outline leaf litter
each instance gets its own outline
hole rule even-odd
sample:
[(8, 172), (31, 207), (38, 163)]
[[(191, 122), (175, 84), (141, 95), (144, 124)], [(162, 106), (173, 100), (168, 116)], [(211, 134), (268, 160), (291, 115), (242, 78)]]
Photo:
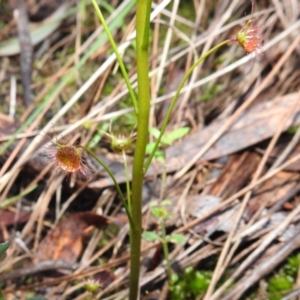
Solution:
[[(275, 45), (263, 53), (263, 58), (252, 63), (234, 66), (234, 61), (240, 54), (233, 44), (233, 50), (215, 54), (201, 66), (201, 78), (193, 77), (188, 97), (183, 95), (168, 128), (168, 133), (178, 128), (191, 127), (189, 134), (165, 149), (165, 165), (157, 161), (149, 169), (144, 190), (144, 228), (156, 231), (156, 220), (147, 218), (147, 208), (150, 200), (170, 199), (168, 208), (173, 214), (166, 222), (168, 234), (180, 232), (185, 236), (185, 245), (170, 246), (170, 255), (173, 269), (180, 274), (190, 265), (203, 271), (202, 265), (213, 272), (210, 290), (203, 299), (243, 299), (248, 288), (259, 282), (265, 282), (268, 275), (295, 250), (299, 249), (299, 167), (297, 135), (288, 132), (289, 128), (299, 125), (299, 69), (297, 65), (298, 48), (292, 44), (298, 41), (289, 31), (297, 27), (298, 6), (293, 11), (294, 1), (288, 1), (284, 10), (271, 9), (273, 2), (267, 2), (258, 7), (264, 14), (264, 29), (267, 33), (266, 46), (273, 41)], [(42, 113), (43, 119), (36, 119), (36, 125), (28, 129), (0, 157), (1, 166), (14, 171), (10, 180), (5, 182), (4, 172), (0, 180), (1, 200), (20, 194), (27, 187), (37, 182), (40, 187), (0, 212), (1, 234), (10, 240), (11, 245), (0, 267), (4, 294), (11, 295), (12, 291), (32, 292), (50, 298), (54, 296), (71, 299), (84, 299), (90, 295), (82, 287), (90, 280), (100, 282), (102, 286), (97, 293), (98, 298), (109, 296), (115, 299), (125, 299), (127, 295), (128, 257), (127, 220), (114, 192), (111, 181), (101, 169), (91, 182), (77, 177), (74, 188), (70, 188), (66, 180), (55, 178), (53, 172), (43, 173), (48, 164), (34, 151), (15, 168), (25, 150), (33, 145), (32, 137), (39, 133), (39, 128), (61, 109), (76, 90), (80, 90), (85, 79), (78, 72), (55, 100), (56, 105), (50, 106)], [(247, 8), (244, 1), (237, 1), (232, 7), (214, 5), (202, 11), (199, 6), (194, 9), (198, 16), (192, 23), (179, 9), (175, 26), (192, 36), (194, 23), (200, 28), (212, 26), (218, 34), (211, 36), (205, 31), (195, 33), (192, 44), (174, 37), (169, 47), (162, 81), (151, 87), (155, 96), (156, 87), (167, 82), (166, 93), (171, 93), (186, 66), (195, 52), (191, 45), (196, 44), (198, 53), (207, 45), (223, 39), (220, 35), (230, 37), (240, 30), (236, 24), (214, 23), (221, 16), (227, 16), (226, 12), (234, 14), (234, 19), (243, 18)], [(58, 65), (64, 70), (74, 66), (71, 56), (75, 51), (75, 57), (95, 41), (95, 37), (85, 44), (96, 29), (96, 23), (86, 20), (87, 29), (81, 31), (82, 45), (74, 51), (72, 29), (80, 19), (71, 18), (66, 21), (71, 26), (54, 30), (60, 38), (51, 41), (44, 35), (45, 44), (36, 47), (42, 58), (33, 78), (32, 92), (36, 95), (47, 94), (64, 73), (56, 73)], [(100, 111), (97, 117), (91, 116), (76, 129), (83, 142), (96, 135), (97, 124), (109, 119), (112, 113), (124, 114), (124, 109), (118, 97), (123, 83), (114, 90), (118, 77), (104, 76), (93, 83), (101, 101), (91, 99), (88, 90), (82, 97), (60, 120), (64, 130), (70, 129), (82, 115), (80, 107), (84, 104), (88, 112)], [(12, 58), (3, 57), (1, 61), (1, 92), (0, 137), (2, 146), (21, 125), (31, 110), (25, 111), (21, 94), (16, 94), (20, 109), (13, 117), (8, 117), (9, 105), (8, 78), (13, 75), (18, 76), (18, 68)], [(143, 241), (142, 259), (145, 266), (148, 258), (152, 261), (151, 267), (142, 268), (142, 287), (157, 299), (161, 299), (155, 292), (159, 286), (167, 284), (160, 243)], [(112, 153), (100, 143), (96, 153), (113, 169), (119, 184), (125, 181), (122, 157)], [(178, 178), (173, 176), (190, 163), (219, 131), (223, 134)], [(84, 73), (93, 72), (92, 63), (98, 66), (106, 60), (100, 55), (92, 55)], [(167, 100), (158, 105), (153, 124), (161, 124)], [(159, 54), (165, 46), (162, 23), (155, 35), (163, 42), (155, 49)], [(122, 230), (109, 231), (107, 224), (123, 222)], [(58, 278), (48, 278), (49, 271), (61, 271)], [(212, 70), (217, 70), (206, 84), (202, 81)], [(165, 9), (162, 13), (165, 22), (171, 22)], [(226, 258), (221, 266), (215, 262), (221, 260), (220, 253)], [(233, 113), (242, 108), (230, 125)], [(166, 181), (161, 180), (161, 175), (167, 171)], [(120, 31), (123, 39), (130, 34)], [(198, 101), (205, 94), (206, 102)], [(67, 210), (62, 219), (57, 217)], [(260, 176), (254, 176), (260, 167)], [(88, 13), (94, 13), (88, 5)], [(226, 272), (224, 280), (219, 280)]]

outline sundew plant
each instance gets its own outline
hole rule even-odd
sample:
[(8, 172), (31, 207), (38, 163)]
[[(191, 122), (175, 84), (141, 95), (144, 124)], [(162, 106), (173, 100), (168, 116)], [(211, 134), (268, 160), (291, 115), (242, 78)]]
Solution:
[[(261, 54), (263, 41), (262, 28), (254, 17), (254, 0), (245, 1), (252, 7), (251, 14), (240, 28), (227, 39), (217, 44), (213, 44), (213, 38), (211, 48), (200, 53), (194, 46), (195, 59), (187, 63), (167, 104), (165, 105), (159, 125), (151, 124), (151, 111), (153, 114), (155, 104), (151, 105), (151, 87), (152, 69), (158, 69), (151, 64), (153, 56), (158, 60), (159, 54), (153, 54), (150, 50), (155, 43), (152, 32), (152, 25), (158, 24), (156, 17), (161, 12), (156, 9), (160, 4), (169, 5), (170, 0), (155, 1), (150, 0), (122, 1), (111, 1), (119, 4), (117, 11), (122, 17), (118, 19), (118, 26), (116, 24), (109, 1), (90, 0), (92, 1), (77, 1), (78, 11), (87, 7), (95, 14), (91, 31), (95, 30), (98, 35), (89, 45), (89, 36), (78, 52), (77, 46), (81, 44), (80, 35), (84, 31), (77, 27), (75, 33), (76, 39), (76, 49), (71, 49), (70, 59), (52, 76), (44, 80), (44, 76), (35, 86), (46, 85), (45, 89), (41, 87), (34, 103), (28, 107), (16, 129), (3, 128), (13, 133), (9, 140), (1, 146), (0, 154), (4, 153), (12, 144), (18, 134), (22, 132), (21, 140), (8, 159), (4, 158), (5, 161), (0, 171), (0, 199), (1, 209), (6, 209), (9, 205), (14, 204), (37, 187), (37, 182), (50, 170), (53, 164), (56, 170), (68, 176), (73, 182), (77, 175), (86, 180), (62, 206), (58, 185), (61, 185), (63, 178), (52, 173), (43, 193), (41, 193), (35, 204), (30, 203), (34, 208), (20, 234), (14, 236), (20, 243), (11, 245), (7, 243), (2, 244), (2, 254), (6, 254), (8, 258), (4, 265), (0, 266), (2, 271), (6, 271), (10, 266), (19, 264), (20, 257), (33, 258), (34, 254), (44, 233), (43, 226), (51, 227), (48, 222), (44, 222), (49, 206), (55, 192), (57, 192), (57, 197), (55, 217), (58, 223), (68, 206), (78, 195), (89, 183), (89, 166), (86, 158), (93, 158), (95, 163), (102, 167), (112, 180), (120, 205), (126, 212), (129, 230), (129, 257), (121, 263), (125, 265), (128, 261), (129, 269), (129, 280), (122, 283), (128, 286), (128, 299), (133, 300), (140, 299), (140, 276), (142, 225), (142, 206), (144, 178), (154, 158), (160, 157), (160, 164), (168, 163), (163, 150), (177, 139), (181, 138), (189, 132), (189, 128), (183, 127), (178, 130), (173, 128), (170, 134), (166, 129), (170, 122), (173, 111), (183, 89), (194, 74), (193, 72), (204, 60), (217, 51), (225, 52), (233, 45), (240, 47), (245, 55), (255, 56)], [(68, 129), (62, 134), (68, 134), (80, 125), (84, 128), (93, 127), (87, 140), (92, 140), (91, 136), (96, 132), (106, 138), (110, 143), (110, 149), (120, 155), (124, 168), (125, 187), (123, 191), (112, 169), (97, 155), (92, 146), (86, 146), (83, 135), (78, 138), (80, 142), (74, 143), (52, 140), (48, 149), (40, 149), (40, 142), (42, 138), (37, 136), (30, 142), (26, 141), (27, 134), (39, 127), (45, 114), (57, 99), (59, 94), (63, 100), (59, 110), (54, 109), (51, 121), (42, 129), (46, 133), (69, 112), (73, 117), (73, 110), (81, 114), (79, 121), (69, 122)], [(105, 119), (112, 121), (120, 117), (107, 104), (108, 96), (102, 103), (98, 103), (102, 89), (106, 84), (107, 76), (113, 72), (112, 65), (116, 60), (118, 65), (113, 67), (118, 68), (124, 80), (117, 79), (116, 86), (121, 80), (120, 89), (115, 89), (117, 96), (122, 95), (116, 101), (126, 95), (126, 110), (130, 112), (131, 121), (130, 129), (134, 128), (129, 135), (122, 132), (115, 133), (111, 130), (110, 134), (101, 132), (100, 126), (108, 124), (100, 124), (104, 119), (97, 119), (109, 110), (110, 116)], [(158, 234), (145, 230), (144, 235), (153, 242), (161, 243), (166, 267), (165, 274), (168, 279), (169, 291), (175, 295), (177, 290), (179, 296), (182, 291), (189, 289), (189, 285), (183, 284), (178, 292), (179, 277), (174, 279), (171, 259), (169, 255), (169, 244), (174, 242), (178, 244), (185, 242), (185, 237), (175, 233), (170, 235), (165, 224), (171, 215), (167, 209), (168, 198), (164, 201), (158, 201), (152, 209), (153, 214), (159, 222)], [(47, 152), (48, 158), (52, 164), (40, 171), (40, 175), (34, 180), (16, 196), (9, 198), (9, 193), (14, 189), (13, 184), (18, 176), (22, 167), (33, 155), (35, 149), (39, 149), (37, 152)], [(81, 85), (81, 80), (76, 81), (76, 77), (81, 72), (80, 67), (87, 66), (92, 55), (99, 55), (99, 50), (111, 53), (105, 61), (97, 60), (97, 70), (84, 78), (85, 83)], [(127, 36), (127, 40), (118, 47), (113, 37), (113, 33), (124, 26), (126, 17), (133, 9), (135, 16), (130, 24), (132, 33)], [(78, 288), (89, 292), (97, 298), (98, 289), (104, 288), (99, 283), (92, 280), (85, 282), (81, 281)], [(84, 111), (77, 102), (101, 75), (104, 79), (99, 85), (95, 84), (97, 92), (92, 91)], [(49, 293), (65, 290), (64, 285), (71, 284), (68, 276)], [(125, 45), (131, 45), (131, 51), (135, 53), (129, 59), (131, 66), (129, 64)], [(203, 275), (193, 272), (186, 274), (186, 279), (199, 277)], [(160, 93), (166, 93), (159, 83), (154, 98)], [(174, 180), (180, 172), (189, 168), (188, 163), (174, 175)], [(206, 288), (210, 275), (200, 281), (205, 283), (203, 289)], [(104, 45), (109, 40), (109, 49), (104, 50), (99, 48)], [(6, 225), (2, 225), (3, 236), (7, 236)], [(99, 171), (93, 164), (92, 177)], [(54, 55), (61, 56), (59, 50), (53, 50), (56, 46), (52, 48)], [(27, 248), (26, 241), (34, 246), (32, 251)], [(61, 61), (50, 62), (54, 69)], [(98, 260), (101, 254), (91, 259), (90, 264)], [(70, 11), (66, 15), (74, 14), (75, 8), (70, 6)], [(60, 249), (64, 250), (68, 243), (64, 240)], [(23, 273), (30, 276), (28, 282), (31, 286), (32, 273)], [(72, 277), (71, 282), (77, 284), (78, 277)], [(37, 61), (36, 71), (44, 61)], [(128, 152), (134, 156), (130, 158), (130, 167), (128, 161)], [(11, 210), (12, 214), (19, 210), (20, 206)], [(99, 245), (97, 240), (93, 246), (95, 250)], [(82, 275), (79, 270), (71, 276)], [(9, 279), (15, 289), (14, 279)], [(125, 7), (124, 2), (130, 3), (130, 7)], [(168, 29), (176, 31), (170, 24)], [(16, 258), (13, 256), (17, 253), (22, 255)], [(24, 274), (14, 270), (13, 274)], [(166, 177), (166, 169), (161, 177)], [(85, 206), (80, 202), (80, 210)], [(75, 291), (72, 285), (70, 294)], [(4, 73), (1, 71), (1, 77), (5, 77)], [(164, 199), (162, 191), (160, 200)], [(28, 142), (29, 147), (23, 147)], [(205, 146), (198, 151), (204, 151)], [(81, 255), (80, 248), (77, 255)], [(64, 92), (69, 88), (68, 94)], [(69, 94), (74, 95), (68, 99)], [(76, 84), (81, 87), (76, 89)], [(16, 225), (13, 230), (18, 230)], [(108, 180), (108, 186), (112, 183)], [(56, 251), (50, 251), (57, 255)], [(77, 18), (80, 19), (79, 12)], [(118, 124), (120, 128), (123, 124)], [(115, 197), (114, 192), (111, 197)], [(86, 234), (85, 230), (81, 233)], [(64, 102), (65, 98), (69, 100)], [(31, 234), (30, 238), (26, 237)]]
[[(182, 89), (187, 81), (193, 70), (212, 53), (229, 44), (235, 42), (244, 49), (247, 54), (256, 55), (262, 51), (262, 47), (263, 39), (261, 26), (255, 25), (256, 21), (251, 14), (249, 19), (234, 38), (224, 41), (210, 49), (199, 58), (185, 74), (177, 89), (166, 114), (159, 135), (149, 156), (146, 156), (146, 147), (148, 143), (149, 127), (150, 101), (149, 70), (150, 17), (152, 0), (137, 0), (135, 9), (136, 13), (136, 39), (135, 37), (136, 51), (137, 81), (137, 93), (132, 87), (125, 67), (120, 54), (114, 40), (96, 0), (92, 0), (95, 10), (104, 29), (105, 30), (117, 59), (128, 88), (137, 119), (136, 130), (136, 140), (131, 139), (127, 140), (124, 147), (124, 139), (113, 139), (113, 148), (122, 151), (130, 148), (134, 142), (134, 152), (131, 187), (127, 184), (127, 196), (124, 197), (114, 175), (104, 163), (98, 159), (94, 153), (87, 147), (80, 145), (75, 146), (56, 143), (56, 148), (53, 153), (54, 160), (57, 166), (65, 172), (81, 172), (85, 175), (82, 161), (82, 152), (85, 151), (96, 159), (106, 170), (112, 178), (128, 215), (130, 222), (130, 264), (129, 299), (134, 300), (139, 299), (139, 286), (140, 256), (142, 225), (142, 215), (141, 211), (142, 205), (142, 195), (143, 179), (160, 144), (163, 135), (172, 113), (173, 109)], [(254, 9), (254, 1), (252, 1), (252, 15)]]

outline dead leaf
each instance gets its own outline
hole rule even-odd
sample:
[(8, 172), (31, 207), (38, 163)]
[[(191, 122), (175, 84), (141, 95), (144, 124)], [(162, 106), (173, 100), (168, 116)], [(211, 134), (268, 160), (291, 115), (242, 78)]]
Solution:
[(252, 216), (261, 206), (270, 207), (274, 205), (288, 194), (288, 192), (295, 188), (298, 183), (299, 179), (299, 175), (295, 173), (285, 172), (282, 171), (277, 174), (262, 184), (258, 189), (254, 191), (253, 196), (249, 202), (246, 209), (245, 214), (247, 220), (249, 220)]
[(0, 213), (0, 223), (1, 223), (6, 226), (10, 226), (20, 224), (26, 223), (29, 218), (31, 214), (31, 212), (27, 211), (18, 211), (14, 212), (7, 210), (1, 210)]
[(223, 169), (221, 175), (217, 179), (210, 189), (209, 194), (225, 199), (237, 192), (248, 183), (251, 177), (255, 171), (259, 163), (260, 158), (258, 154), (253, 152), (247, 151), (242, 154), (231, 155), (228, 159)]
[[(284, 120), (287, 113), (291, 113), (283, 128), (283, 132), (293, 126), (300, 124), (300, 117), (299, 113), (300, 109), (298, 92), (277, 98), (271, 101), (261, 103), (253, 107), (244, 113), (218, 141), (201, 157), (199, 161), (213, 160), (236, 152), (258, 143), (273, 136), (278, 129), (278, 124)], [(184, 138), (167, 149), (166, 152), (167, 172), (171, 172), (179, 170), (189, 162), (192, 157), (194, 157), (205, 144), (224, 124), (228, 120), (222, 120), (215, 123)]]
[(71, 264), (76, 262), (82, 251), (84, 238), (90, 231), (93, 227), (100, 228), (111, 223), (110, 219), (91, 212), (83, 212), (74, 214), (63, 220), (43, 239), (38, 248), (34, 260), (34, 264), (43, 261), (62, 261)]
[[(235, 224), (235, 217), (240, 208), (240, 203), (237, 204), (213, 216), (207, 220), (198, 225), (194, 228), (195, 232), (202, 234), (203, 232), (207, 232), (208, 237), (216, 231), (230, 232)], [(201, 218), (203, 216), (208, 212), (216, 207), (222, 203), (222, 199), (212, 195), (195, 195), (190, 203), (189, 211), (190, 215), (197, 218)], [(239, 225), (240, 227), (244, 223), (243, 218)]]
[[(291, 139), (287, 140), (289, 141), (285, 141), (275, 147), (270, 156), (270, 161), (273, 162), (275, 161), (275, 157), (276, 158), (285, 150), (289, 143)], [(285, 168), (286, 171), (299, 171), (300, 169), (300, 161), (298, 161), (294, 163)], [(288, 156), (286, 159), (286, 160), (290, 160), (291, 159), (300, 153), (300, 145), (297, 145), (293, 150)]]
[(31, 214), (31, 212), (27, 211), (17, 211), (15, 212), (7, 210), (0, 210), (0, 242), (2, 242), (6, 241), (10, 239), (10, 235), (7, 229), (10, 226), (22, 224), (26, 222), (29, 218)]

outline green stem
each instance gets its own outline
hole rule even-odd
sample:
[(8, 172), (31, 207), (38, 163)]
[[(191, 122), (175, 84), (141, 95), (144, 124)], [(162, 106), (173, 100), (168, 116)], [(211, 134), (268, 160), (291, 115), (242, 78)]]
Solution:
[(125, 199), (120, 188), (120, 187), (113, 174), (107, 165), (102, 161), (88, 148), (82, 145), (78, 146), (83, 149), (91, 155), (106, 171), (109, 175), (113, 181), (118, 194), (124, 206), (128, 217), (130, 222), (131, 227), (135, 227), (134, 224), (132, 216)]
[(170, 260), (169, 256), (169, 252), (167, 243), (167, 239), (166, 232), (164, 224), (164, 221), (161, 217), (160, 222), (161, 238), (163, 249), (164, 255), (166, 262), (167, 275), (168, 275), (169, 282), (170, 286), (172, 282), (172, 272)]
[(131, 300), (135, 300), (139, 299), (139, 283), (140, 261), (141, 234), (142, 222), (142, 193), (144, 174), (144, 162), (148, 140), (150, 104), (149, 68), (148, 51), (150, 16), (150, 10), (151, 0), (137, 0), (136, 11), (136, 45), (137, 67), (138, 97), (138, 112), (137, 137), (133, 163), (132, 176), (132, 216), (135, 226), (136, 227), (130, 229), (130, 244), (131, 248), (130, 253), (130, 284), (129, 299)]
[(161, 139), (164, 133), (170, 119), (173, 109), (180, 94), (180, 92), (184, 85), (187, 80), (193, 71), (198, 65), (201, 62), (214, 52), (230, 42), (232, 41), (230, 40), (226, 40), (217, 45), (201, 56), (192, 66), (187, 72), (180, 83), (178, 88), (172, 100), (161, 128), (160, 133), (155, 143), (154, 147), (145, 164), (145, 173), (149, 167), (157, 149), (158, 149)]
[(136, 114), (138, 111), (138, 106), (136, 97), (132, 87), (125, 67), (120, 54), (112, 36), (101, 11), (98, 5), (97, 4), (96, 0), (91, 0), (93, 4), (99, 19), (107, 35), (112, 47), (117, 59), (126, 84), (133, 103), (135, 110)]
[(127, 197), (128, 209), (130, 212), (130, 214), (132, 210), (131, 201), (131, 196), (130, 181), (127, 162), (125, 151), (122, 151), (123, 160), (124, 164), (124, 168), (126, 180), (126, 187)]

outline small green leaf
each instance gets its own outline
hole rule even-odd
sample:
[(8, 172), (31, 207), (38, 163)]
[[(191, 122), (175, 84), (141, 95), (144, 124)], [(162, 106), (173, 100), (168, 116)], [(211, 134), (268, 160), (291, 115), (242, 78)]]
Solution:
[(164, 140), (163, 142), (169, 145), (171, 145), (174, 141), (183, 137), (190, 131), (190, 128), (188, 127), (181, 127), (183, 128), (178, 128), (169, 133), (165, 138), (164, 136)]
[(142, 236), (145, 240), (150, 241), (160, 241), (160, 236), (154, 232), (150, 231), (146, 231), (144, 232), (143, 232)]
[(166, 162), (165, 161), (164, 151), (163, 153), (163, 151), (158, 149), (155, 153), (155, 154), (154, 156), (156, 160), (162, 163)]
[(164, 213), (163, 214), (162, 208), (158, 207), (153, 207), (151, 210), (152, 214), (157, 218), (158, 218), (162, 217)]
[(159, 138), (160, 132), (158, 129), (154, 127), (150, 127), (149, 129), (149, 133), (151, 133), (157, 140), (158, 136)]
[[(161, 161), (163, 160), (164, 162), (164, 152), (162, 150), (158, 149), (157, 149), (154, 156), (155, 156), (156, 159)], [(151, 152), (152, 154), (153, 148), (154, 150), (155, 143), (149, 143), (151, 144), (147, 144), (146, 149), (146, 153), (148, 156)]]
[(172, 214), (168, 212), (166, 208), (164, 207), (153, 207), (151, 211), (154, 216), (158, 218), (167, 218), (171, 216)]
[[(149, 130), (149, 131), (157, 140), (160, 134), (160, 131), (156, 128), (152, 127)], [(166, 140), (166, 137), (163, 135), (161, 139), (160, 144), (168, 144)]]
[(0, 255), (5, 253), (6, 251), (9, 247), (10, 243), (7, 241), (8, 242), (0, 243)]
[(173, 285), (178, 282), (179, 278), (178, 274), (172, 273), (171, 278), (170, 280), (172, 285)]
[(168, 240), (173, 243), (179, 244), (183, 244), (185, 241), (185, 237), (181, 234), (173, 234), (169, 236), (168, 235)]
[(158, 205), (158, 201), (156, 200), (152, 201), (151, 201), (149, 205), (151, 207), (159, 206)]
[(38, 185), (36, 184), (31, 186), (18, 195), (7, 199), (3, 200), (0, 205), (0, 208), (3, 208), (8, 206), (11, 205), (16, 202), (22, 197), (23, 197), (34, 190), (35, 189), (36, 189)]
[(162, 201), (161, 204), (163, 206), (167, 206), (172, 204), (172, 203), (170, 199), (166, 199)]
[(148, 155), (153, 151), (155, 144), (156, 143), (149, 143), (148, 145), (147, 143), (146, 150), (146, 154)]

